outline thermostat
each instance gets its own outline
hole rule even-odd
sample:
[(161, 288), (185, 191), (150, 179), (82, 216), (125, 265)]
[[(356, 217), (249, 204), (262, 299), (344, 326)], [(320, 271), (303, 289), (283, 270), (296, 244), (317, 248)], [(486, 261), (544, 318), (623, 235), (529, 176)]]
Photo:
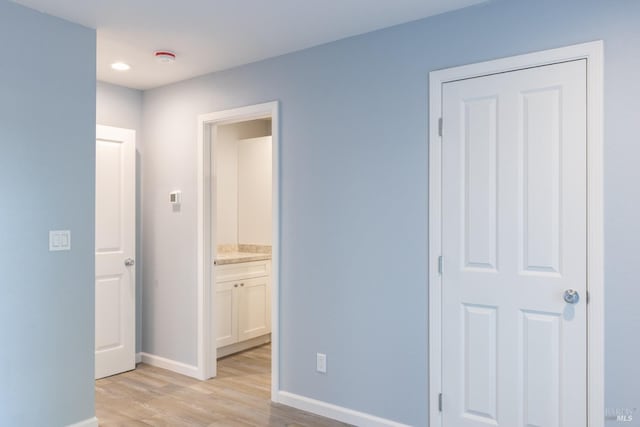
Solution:
[(174, 205), (180, 204), (181, 202), (181, 192), (179, 191), (174, 191), (170, 193), (170, 203)]

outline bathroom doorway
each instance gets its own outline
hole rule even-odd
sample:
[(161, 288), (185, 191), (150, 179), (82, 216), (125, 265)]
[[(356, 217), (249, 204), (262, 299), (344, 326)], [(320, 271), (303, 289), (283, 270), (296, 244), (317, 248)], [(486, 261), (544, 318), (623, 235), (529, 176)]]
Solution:
[(217, 376), (218, 359), (261, 346), (261, 353), (269, 352), (271, 356), (271, 390), (272, 400), (276, 399), (278, 388), (278, 254), (279, 219), (278, 208), (278, 103), (273, 102), (203, 115), (198, 118), (199, 133), (198, 206), (198, 301), (198, 368), (200, 378), (205, 379)]

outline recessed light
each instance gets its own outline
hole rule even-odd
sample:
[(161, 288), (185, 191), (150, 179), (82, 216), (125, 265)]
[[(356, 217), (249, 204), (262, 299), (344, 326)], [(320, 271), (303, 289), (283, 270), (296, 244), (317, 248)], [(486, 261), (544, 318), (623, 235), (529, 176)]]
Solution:
[(130, 69), (131, 68), (130, 65), (127, 64), (123, 62), (116, 62), (111, 64), (111, 68), (117, 71), (126, 71)]

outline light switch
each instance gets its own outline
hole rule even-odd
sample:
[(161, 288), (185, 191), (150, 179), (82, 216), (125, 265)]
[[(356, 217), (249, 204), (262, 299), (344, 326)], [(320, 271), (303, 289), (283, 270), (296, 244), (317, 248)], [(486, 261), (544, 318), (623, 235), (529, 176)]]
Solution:
[(67, 251), (71, 250), (71, 235), (70, 230), (51, 230), (49, 233), (49, 251)]

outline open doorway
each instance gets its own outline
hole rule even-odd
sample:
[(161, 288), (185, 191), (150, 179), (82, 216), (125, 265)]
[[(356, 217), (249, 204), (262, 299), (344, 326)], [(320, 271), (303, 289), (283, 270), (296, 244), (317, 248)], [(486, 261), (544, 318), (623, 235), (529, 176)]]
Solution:
[(278, 136), (277, 103), (273, 102), (199, 116), (199, 184), (198, 259), (199, 301), (198, 364), (199, 376), (204, 379), (217, 376), (217, 359), (261, 346), (260, 353), (270, 355), (272, 398), (276, 396), (278, 388), (278, 238), (279, 234), (278, 209)]
[(256, 119), (216, 126), (215, 153), (211, 160), (216, 172), (212, 179), (212, 193), (215, 200), (212, 209), (212, 232), (215, 245), (212, 249), (215, 270), (213, 288), (215, 304), (212, 308), (215, 328), (213, 332), (218, 358), (270, 343), (271, 339), (271, 282), (270, 278), (272, 245), (272, 152), (271, 117)]

